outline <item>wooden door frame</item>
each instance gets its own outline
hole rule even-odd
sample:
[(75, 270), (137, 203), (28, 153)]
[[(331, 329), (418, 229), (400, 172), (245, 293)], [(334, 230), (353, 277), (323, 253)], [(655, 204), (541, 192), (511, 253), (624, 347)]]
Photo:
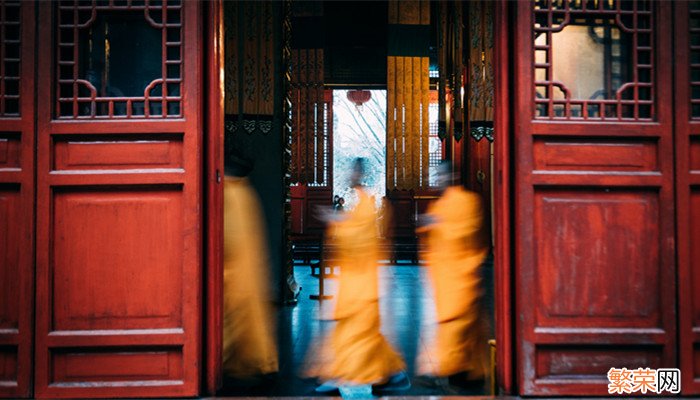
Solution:
[(205, 309), (203, 310), (204, 330), (203, 340), (204, 358), (202, 364), (204, 366), (203, 387), (208, 395), (215, 395), (223, 384), (223, 360), (222, 356), (223, 336), (222, 330), (223, 322), (222, 304), (223, 298), (223, 196), (224, 146), (224, 50), (223, 4), (221, 0), (214, 0), (206, 3), (205, 42), (206, 49), (205, 71), (206, 75), (203, 84), (208, 94), (205, 98), (206, 121), (205, 132), (205, 149), (204, 194), (205, 198), (204, 227), (205, 252), (204, 257)]
[(695, 308), (693, 304), (693, 280), (695, 273), (693, 259), (692, 208), (691, 197), (698, 182), (697, 173), (692, 170), (691, 160), (693, 156), (692, 140), (696, 138), (700, 124), (693, 118), (691, 104), (691, 87), (687, 84), (691, 81), (690, 66), (692, 57), (690, 53), (690, 6), (685, 1), (673, 4), (674, 43), (673, 56), (675, 61), (673, 86), (674, 94), (674, 127), (676, 174), (675, 179), (676, 201), (676, 234), (678, 298), (677, 302), (678, 328), (678, 362), (682, 377), (682, 395), (691, 395), (700, 393), (700, 383), (696, 378), (700, 373), (695, 367), (694, 358), (694, 347), (700, 340), (694, 319)]
[(511, 52), (512, 35), (516, 34), (511, 23), (511, 12), (513, 4), (507, 0), (500, 0), (495, 4), (494, 17), (494, 94), (495, 98), (494, 121), (494, 174), (493, 201), (495, 243), (494, 258), (494, 283), (496, 347), (496, 378), (498, 385), (506, 395), (515, 393), (514, 380), (514, 359), (513, 332), (514, 288), (512, 280), (512, 242), (513, 230), (511, 229), (513, 218), (512, 213), (514, 202), (511, 198), (512, 182), (514, 172), (511, 165), (514, 153), (511, 144), (511, 115), (512, 109), (511, 92), (513, 88), (512, 80), (515, 70), (510, 63), (514, 58)]
[[(205, 251), (204, 257), (205, 307), (203, 311), (204, 321), (203, 387), (208, 395), (215, 395), (223, 383), (222, 356), (222, 335), (223, 267), (222, 263), (223, 207), (223, 188), (221, 184), (223, 165), (224, 112), (223, 68), (224, 64), (223, 29), (223, 0), (215, 0), (206, 4), (205, 39), (205, 71), (207, 75), (202, 83), (207, 92), (205, 109), (206, 113), (204, 191), (206, 209), (204, 213)], [(512, 6), (508, 0), (497, 0), (494, 16), (494, 34), (495, 38), (494, 59), (496, 108), (494, 118), (495, 141), (494, 158), (495, 167), (494, 202), (496, 240), (495, 263), (495, 298), (499, 299), (495, 311), (497, 348), (496, 365), (497, 381), (504, 394), (514, 393), (513, 300), (512, 261), (512, 208), (511, 190), (512, 185), (511, 110), (512, 70), (510, 63), (512, 59), (510, 44), (515, 33), (510, 27), (511, 12)]]

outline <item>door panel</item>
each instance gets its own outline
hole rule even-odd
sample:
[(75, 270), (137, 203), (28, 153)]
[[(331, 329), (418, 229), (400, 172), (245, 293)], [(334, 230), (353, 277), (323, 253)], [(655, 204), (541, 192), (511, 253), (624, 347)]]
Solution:
[(607, 395), (607, 371), (612, 367), (676, 367), (676, 344), (674, 214), (674, 164), (670, 58), (670, 3), (641, 1), (585, 2), (553, 2), (543, 1), (518, 3), (516, 32), (531, 32), (517, 35), (515, 119), (516, 263), (518, 358), (518, 379), (521, 395)]
[(698, 77), (700, 66), (698, 58), (700, 54), (700, 43), (697, 39), (700, 20), (700, 7), (694, 2), (679, 2), (674, 4), (675, 10), (674, 20), (675, 28), (674, 44), (675, 74), (675, 118), (677, 216), (679, 279), (679, 356), (683, 380), (682, 394), (700, 394), (700, 272), (700, 201), (700, 99)]
[(27, 2), (0, 1), (0, 322), (0, 397), (27, 397), (31, 395), (33, 291), (33, 283), (34, 169), (34, 72), (33, 49), (34, 3)]
[(41, 3), (39, 82), (54, 82), (40, 87), (37, 138), (37, 215), (35, 392), (37, 397), (140, 397), (193, 396), (199, 394), (202, 259), (201, 246), (201, 185), (202, 161), (200, 29), (201, 6), (198, 2), (170, 2), (151, 6), (123, 3)]

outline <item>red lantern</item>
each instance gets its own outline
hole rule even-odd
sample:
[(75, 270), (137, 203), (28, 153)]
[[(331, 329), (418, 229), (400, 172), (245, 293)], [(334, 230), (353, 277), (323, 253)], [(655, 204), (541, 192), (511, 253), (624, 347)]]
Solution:
[(353, 102), (357, 107), (361, 107), (363, 104), (371, 99), (371, 92), (367, 90), (349, 90), (347, 93), (347, 97), (349, 101)]

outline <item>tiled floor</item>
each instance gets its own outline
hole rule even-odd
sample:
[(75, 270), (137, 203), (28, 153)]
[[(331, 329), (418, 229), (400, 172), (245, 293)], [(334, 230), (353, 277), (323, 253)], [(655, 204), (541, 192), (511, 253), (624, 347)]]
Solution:
[[(476, 395), (442, 396), (428, 395), (422, 396), (404, 395), (402, 396), (382, 396), (381, 399), (390, 400), (431, 400), (448, 399), (455, 400), (459, 399), (470, 400), (520, 400), (520, 397), (510, 396), (494, 396)], [(310, 398), (307, 396), (279, 396), (275, 397), (269, 396), (262, 397), (258, 396), (218, 396), (216, 397), (210, 397), (200, 399), (202, 400), (249, 400), (265, 398), (270, 399), (298, 400)], [(340, 399), (341, 397), (322, 397), (314, 397), (315, 400), (328, 399)], [(350, 398), (344, 395), (343, 394), (342, 398)], [(571, 400), (574, 398), (569, 398), (567, 399)], [(667, 400), (665, 399), (657, 399), (660, 400)]]
[[(402, 396), (383, 396), (382, 399), (391, 400), (430, 400), (449, 399), (454, 400), (458, 399), (473, 400), (520, 400), (520, 397), (510, 396), (484, 396), (480, 395), (474, 396), (470, 395), (458, 396), (419, 396), (406, 395)], [(259, 399), (262, 397), (248, 396), (237, 396), (235, 397), (223, 396), (203, 398), (201, 400), (227, 400), (231, 399), (240, 400), (248, 400)], [(287, 396), (269, 397), (267, 396), (263, 398), (272, 399), (296, 400), (307, 399), (309, 396), (295, 396), (285, 397)], [(338, 399), (341, 397), (314, 397), (315, 400), (328, 399)], [(344, 394), (341, 398), (348, 398)], [(572, 400), (573, 398), (568, 399)], [(662, 400), (666, 399), (658, 399)]]
[[(466, 390), (446, 385), (437, 385), (435, 381), (419, 377), (431, 368), (432, 360), (428, 349), (433, 332), (434, 310), (425, 269), (417, 265), (400, 264), (380, 267), (382, 330), (386, 337), (403, 356), (408, 366), (408, 372), (412, 377), (412, 389), (395, 394), (402, 396), (480, 395), (485, 393), (483, 389)], [(328, 319), (333, 309), (332, 300), (321, 302), (309, 299), (309, 295), (318, 292), (318, 280), (312, 277), (308, 266), (296, 266), (295, 271), (296, 278), (303, 288), (297, 305), (278, 309), (278, 334), (280, 357), (280, 374), (261, 385), (254, 386), (229, 381), (220, 395), (225, 396), (313, 396), (317, 381), (302, 377), (306, 358), (313, 357), (313, 345), (335, 324)], [(342, 387), (341, 392), (344, 398), (359, 398), (371, 396), (370, 386)], [(485, 267), (484, 283), (486, 288), (492, 288), (492, 268), (489, 262)], [(492, 290), (487, 289), (486, 304), (493, 306)], [(327, 292), (331, 294), (335, 292), (335, 282), (328, 281)]]

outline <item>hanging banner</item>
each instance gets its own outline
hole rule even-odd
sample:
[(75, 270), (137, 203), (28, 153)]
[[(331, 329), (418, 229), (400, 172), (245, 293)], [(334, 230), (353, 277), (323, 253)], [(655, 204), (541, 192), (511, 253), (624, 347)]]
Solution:
[(292, 182), (303, 183), (324, 184), (323, 168), (328, 162), (328, 154), (324, 149), (326, 137), (324, 133), (326, 113), (324, 106), (324, 79), (323, 49), (292, 49), (292, 157), (293, 161)]
[(324, 99), (324, 53), (323, 4), (319, 2), (293, 2), (292, 34), (291, 93), (292, 127), (291, 156), (292, 160), (291, 181), (299, 184), (327, 185), (324, 169), (329, 163), (329, 138), (327, 132), (327, 111)]
[(426, 0), (416, 1), (389, 1), (387, 80), (387, 162), (386, 184), (387, 190), (398, 189), (403, 191), (428, 187), (428, 145), (429, 123), (428, 117), (429, 99), (429, 51), (430, 29), (430, 2)]
[(468, 113), (470, 134), (477, 142), (484, 137), (493, 142), (493, 114), (494, 89), (493, 52), (494, 43), (493, 30), (493, 2), (484, 0), (468, 2), (469, 24), (469, 58)]
[(268, 134), (272, 129), (272, 122), (274, 110), (275, 82), (274, 67), (276, 58), (272, 2), (233, 2), (225, 7), (225, 52), (226, 56), (225, 69), (225, 97), (226, 131), (231, 132), (241, 131), (250, 134), (257, 133)]

